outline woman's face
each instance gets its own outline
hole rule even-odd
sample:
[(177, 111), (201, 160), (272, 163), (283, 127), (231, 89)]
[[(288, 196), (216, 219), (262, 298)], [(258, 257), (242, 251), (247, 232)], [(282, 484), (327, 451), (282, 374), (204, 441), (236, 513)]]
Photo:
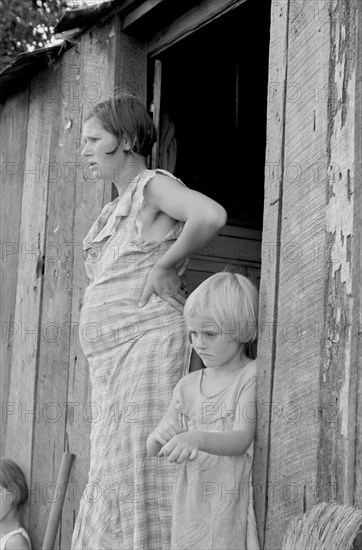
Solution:
[(87, 158), (87, 165), (90, 171), (90, 179), (95, 180), (109, 180), (114, 182), (118, 181), (120, 173), (124, 168), (127, 160), (127, 151), (129, 147), (126, 140), (122, 139), (115, 154), (111, 155), (107, 154), (115, 149), (118, 144), (117, 137), (113, 134), (105, 130), (101, 122), (96, 117), (92, 117), (84, 123), (83, 132), (83, 137), (85, 145), (81, 154)]

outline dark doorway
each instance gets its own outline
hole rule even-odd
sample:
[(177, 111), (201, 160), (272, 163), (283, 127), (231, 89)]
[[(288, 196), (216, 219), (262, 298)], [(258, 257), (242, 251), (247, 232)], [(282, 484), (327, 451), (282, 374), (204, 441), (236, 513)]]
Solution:
[[(159, 109), (160, 115), (160, 149), (157, 165), (171, 171), (189, 187), (203, 192), (216, 200), (225, 207), (228, 213), (228, 224), (214, 243), (193, 258), (189, 280), (191, 289), (211, 273), (233, 266), (259, 284), (261, 256), (261, 235), (263, 214), (267, 103), (269, 38), (270, 22), (270, 1), (257, 2), (250, 0), (175, 44), (157, 57), (162, 66)], [(155, 59), (150, 62), (149, 90), (150, 105), (154, 100), (154, 73)]]

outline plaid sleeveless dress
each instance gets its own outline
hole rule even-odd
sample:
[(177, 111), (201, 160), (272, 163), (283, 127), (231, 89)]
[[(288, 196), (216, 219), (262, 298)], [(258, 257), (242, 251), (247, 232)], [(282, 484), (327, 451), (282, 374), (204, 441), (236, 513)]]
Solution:
[[(93, 403), (97, 404), (97, 421), (92, 423), (90, 468), (87, 487), (82, 497), (73, 535), (72, 550), (170, 550), (172, 486), (176, 467), (163, 460), (146, 456), (146, 440), (149, 433), (155, 428), (168, 406), (175, 385), (187, 371), (191, 352), (182, 315), (154, 293), (142, 309), (137, 306), (149, 270), (177, 239), (183, 228), (183, 222), (177, 222), (162, 241), (147, 241), (142, 238), (141, 214), (144, 202), (144, 188), (157, 171), (175, 177), (163, 170), (145, 170), (131, 182), (123, 196), (106, 205), (86, 236), (83, 245), (86, 256), (85, 268), (91, 284), (86, 288), (80, 320), (79, 335), (83, 351), (89, 363)], [(187, 259), (175, 267), (182, 278), (187, 264)]]

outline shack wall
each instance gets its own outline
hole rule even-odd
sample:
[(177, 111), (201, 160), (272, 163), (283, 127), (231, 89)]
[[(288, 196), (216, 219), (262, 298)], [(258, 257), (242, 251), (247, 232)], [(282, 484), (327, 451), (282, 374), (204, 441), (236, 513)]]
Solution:
[[(350, 502), (362, 507), (361, 460), (357, 450), (361, 442), (361, 376), (357, 369), (361, 349), (359, 323), (360, 308), (361, 160), (361, 6), (359, 0), (320, 2), (283, 0), (272, 3), (265, 194), (260, 305), (260, 337), (258, 345), (258, 421), (254, 470), (254, 494), (260, 538), (265, 549), (280, 550), (281, 537), (290, 519), (320, 500)], [(86, 480), (89, 461), (89, 435), (91, 423), (102, 413), (92, 401), (87, 367), (78, 335), (79, 314), (87, 282), (81, 241), (104, 204), (111, 200), (111, 190), (101, 183), (84, 182), (80, 157), (83, 110), (118, 88), (126, 88), (146, 98), (147, 78), (147, 45), (123, 32), (117, 16), (88, 32), (48, 70), (38, 74), (24, 91), (8, 99), (1, 107), (2, 169), (2, 283), (8, 289), (1, 309), (2, 333), (2, 431), (5, 442), (2, 452), (17, 460), (28, 477), (32, 496), (26, 519), (35, 547), (40, 547), (52, 501), (62, 489), (55, 485), (63, 450), (76, 454), (58, 533), (57, 548), (69, 548), (72, 530)]]
[(318, 501), (340, 502), (361, 506), (360, 460), (357, 449), (361, 431), (361, 416), (358, 412), (361, 392), (361, 372), (358, 368), (361, 352), (358, 318), (360, 314), (360, 286), (361, 158), (360, 154), (361, 40), (361, 4), (355, 1), (347, 2), (337, 1), (322, 3), (307, 0), (300, 2), (272, 2), (266, 172), (260, 307), (261, 335), (258, 346), (259, 371), (258, 392), (259, 419), (254, 470), (257, 515), (260, 535), (267, 549), (280, 548), (283, 533), (292, 517), (302, 513)]

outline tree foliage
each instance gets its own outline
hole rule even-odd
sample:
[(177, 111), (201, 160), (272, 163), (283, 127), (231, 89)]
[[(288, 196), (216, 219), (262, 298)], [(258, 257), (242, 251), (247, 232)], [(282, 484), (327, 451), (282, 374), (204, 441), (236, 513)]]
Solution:
[(0, 70), (3, 70), (8, 64), (12, 62), (19, 53), (30, 51), (52, 44), (53, 29), (55, 25), (59, 20), (67, 6), (66, 0), (0, 0)]

